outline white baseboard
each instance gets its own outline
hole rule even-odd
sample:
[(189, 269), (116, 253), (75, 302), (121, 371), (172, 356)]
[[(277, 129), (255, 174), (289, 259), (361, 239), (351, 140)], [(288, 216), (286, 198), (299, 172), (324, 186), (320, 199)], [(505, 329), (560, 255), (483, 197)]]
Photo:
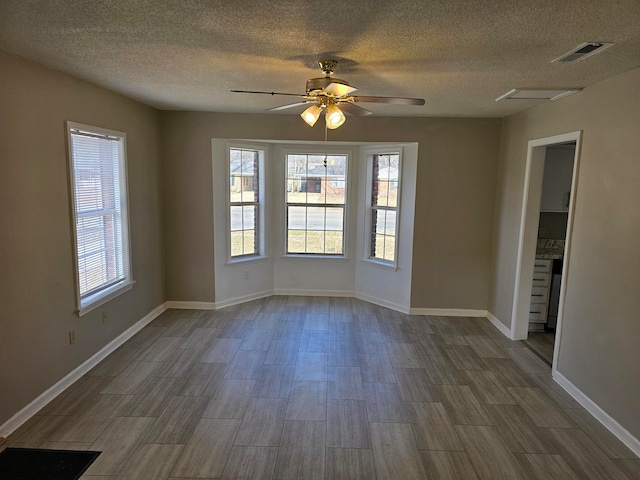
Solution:
[(22, 425), (40, 410), (105, 358), (137, 333), (143, 328), (167, 309), (166, 304), (162, 304), (153, 310), (110, 342), (95, 354), (44, 392), (0, 426), (0, 436), (5, 438)]
[(410, 314), (414, 315), (437, 316), (471, 317), (478, 318), (484, 318), (487, 314), (487, 310), (461, 309), (454, 309), (432, 308), (410, 308)]
[(636, 438), (594, 402), (590, 398), (574, 385), (565, 377), (560, 372), (556, 371), (552, 373), (554, 380), (563, 388), (604, 426), (636, 455), (640, 457), (640, 440)]
[(167, 301), (165, 304), (167, 308), (176, 309), (185, 309), (208, 310), (216, 310), (216, 308), (219, 308), (216, 303), (212, 302), (181, 301)]
[(398, 304), (379, 298), (360, 293), (356, 293), (355, 298), (362, 300), (387, 308), (406, 314), (410, 314), (410, 307)]
[(356, 298), (381, 306), (395, 310), (401, 313), (416, 315), (468, 317), (481, 318), (487, 317), (488, 313), (486, 310), (458, 309), (412, 308), (382, 299), (364, 294), (351, 291), (337, 290), (296, 289), (286, 288), (276, 288), (276, 289), (259, 292), (232, 298), (216, 302), (202, 302), (168, 301), (166, 303), (167, 308), (184, 309), (192, 309), (215, 310), (275, 295), (290, 296), (318, 296), (347, 297)]
[(273, 295), (303, 296), (322, 296), (345, 297), (354, 297), (354, 291), (336, 290), (325, 290), (303, 289), (284, 289), (278, 288), (273, 290)]
[[(636, 438), (596, 404), (586, 395), (555, 369), (552, 373), (553, 379), (604, 426), (636, 455), (640, 457), (640, 441)], [(490, 312), (487, 312), (486, 317), (502, 334), (511, 339), (511, 330)]]
[(486, 316), (487, 319), (506, 337), (510, 339), (511, 339), (511, 332), (509, 328), (490, 312), (487, 311)]
[(268, 290), (266, 291), (258, 292), (250, 294), (232, 298), (225, 300), (215, 302), (215, 309), (220, 309), (231, 306), (255, 300), (271, 296), (274, 294), (272, 290)]

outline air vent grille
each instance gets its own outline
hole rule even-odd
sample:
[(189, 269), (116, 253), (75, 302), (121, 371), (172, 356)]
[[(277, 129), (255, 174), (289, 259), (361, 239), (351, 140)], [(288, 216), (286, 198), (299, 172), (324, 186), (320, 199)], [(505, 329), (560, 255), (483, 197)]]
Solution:
[(614, 43), (600, 42), (588, 42), (580, 45), (569, 52), (551, 61), (551, 63), (569, 63), (581, 61), (588, 57), (600, 52), (614, 45)]

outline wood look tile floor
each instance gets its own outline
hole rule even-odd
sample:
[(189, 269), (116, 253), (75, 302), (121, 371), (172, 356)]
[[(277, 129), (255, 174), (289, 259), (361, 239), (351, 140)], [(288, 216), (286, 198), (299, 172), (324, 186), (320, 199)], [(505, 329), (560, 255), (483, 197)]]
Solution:
[(555, 333), (549, 332), (528, 332), (528, 338), (524, 342), (527, 347), (541, 358), (549, 365), (552, 365), (554, 351)]
[(510, 342), (485, 319), (446, 317), (408, 316), (352, 298), (273, 297), (217, 311), (167, 310), (12, 434), (3, 446), (98, 450), (103, 452), (81, 479), (86, 480), (299, 479), (430, 479), (457, 480), (640, 479), (640, 460), (592, 417), (551, 379), (549, 367), (520, 342)]

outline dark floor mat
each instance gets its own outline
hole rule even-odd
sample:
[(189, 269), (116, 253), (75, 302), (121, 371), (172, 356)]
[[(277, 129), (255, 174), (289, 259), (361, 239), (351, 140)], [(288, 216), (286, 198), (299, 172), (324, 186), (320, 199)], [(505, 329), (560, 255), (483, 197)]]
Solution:
[(0, 479), (5, 480), (78, 480), (86, 470), (101, 452), (89, 451), (55, 450), (41, 449), (7, 448), (0, 453)]

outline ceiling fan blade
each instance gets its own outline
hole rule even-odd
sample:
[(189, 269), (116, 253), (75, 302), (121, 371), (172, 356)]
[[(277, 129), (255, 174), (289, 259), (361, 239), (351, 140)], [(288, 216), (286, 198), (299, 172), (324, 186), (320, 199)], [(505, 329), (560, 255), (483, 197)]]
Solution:
[(306, 95), (304, 94), (285, 93), (277, 92), (252, 91), (239, 90), (229, 90), (233, 93), (244, 93), (255, 94), (276, 95), (282, 95), (291, 96), (302, 97), (306, 97)]
[(342, 83), (332, 82), (324, 88), (324, 91), (328, 93), (337, 97), (341, 97), (349, 94), (357, 90), (357, 88), (346, 85)]
[(381, 103), (403, 105), (425, 105), (425, 99), (414, 98), (392, 97), (366, 96), (353, 96), (353, 100), (357, 102), (362, 102)]
[(272, 108), (267, 109), (266, 111), (276, 111), (283, 110), (303, 105), (305, 105), (310, 102), (306, 101), (301, 101), (303, 102), (298, 102), (291, 104), (284, 105)]
[(364, 116), (371, 115), (372, 112), (350, 102), (341, 102), (337, 105), (343, 112), (353, 116)]

